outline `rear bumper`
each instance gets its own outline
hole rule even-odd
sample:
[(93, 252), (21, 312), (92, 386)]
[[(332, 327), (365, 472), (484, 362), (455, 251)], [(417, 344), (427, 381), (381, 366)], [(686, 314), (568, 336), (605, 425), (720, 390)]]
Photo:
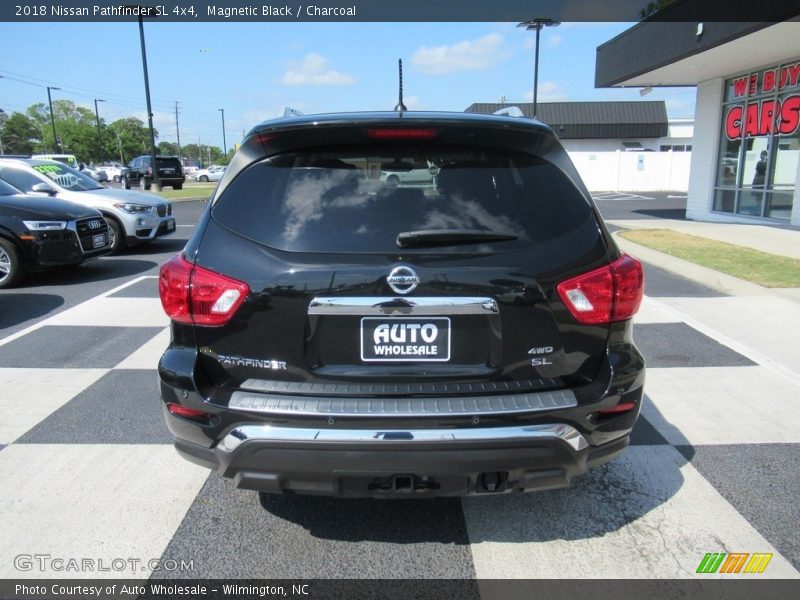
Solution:
[(592, 447), (577, 429), (561, 423), (508, 427), (446, 429), (394, 430), (294, 428), (257, 424), (239, 426), (233, 429), (212, 449), (177, 438), (174, 445), (184, 457), (234, 479), (239, 488), (275, 493), (292, 493), (372, 497), (456, 496), (551, 489), (569, 486), (572, 478), (585, 472), (588, 468), (613, 459), (628, 446), (628, 435), (602, 446)]

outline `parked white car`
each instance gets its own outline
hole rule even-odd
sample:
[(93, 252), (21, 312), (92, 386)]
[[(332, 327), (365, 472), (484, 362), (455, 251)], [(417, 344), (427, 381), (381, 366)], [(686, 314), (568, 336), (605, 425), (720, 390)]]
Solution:
[(105, 170), (98, 166), (90, 166), (84, 165), (78, 170), (81, 172), (89, 176), (96, 181), (101, 183), (106, 182), (109, 180), (107, 173)]
[(35, 194), (44, 194), (95, 208), (102, 213), (108, 224), (112, 253), (119, 253), (126, 245), (146, 242), (175, 233), (176, 227), (171, 204), (155, 194), (119, 189), (112, 189), (98, 183), (85, 174), (57, 161), (29, 159), (7, 159), (0, 157), (0, 179), (25, 192)]
[(216, 182), (220, 181), (228, 166), (213, 165), (208, 168), (198, 170), (193, 176), (194, 179), (200, 182)]
[(114, 164), (103, 164), (98, 167), (106, 172), (109, 181), (113, 181), (119, 184), (122, 169), (121, 166)]

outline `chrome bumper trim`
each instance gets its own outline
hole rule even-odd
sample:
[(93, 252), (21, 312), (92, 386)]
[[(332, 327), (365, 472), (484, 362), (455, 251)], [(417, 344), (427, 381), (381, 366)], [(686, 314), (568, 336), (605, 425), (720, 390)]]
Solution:
[(461, 416), (524, 413), (558, 410), (577, 406), (577, 400), (572, 390), (556, 390), (552, 391), (472, 396), (410, 397), (405, 398), (385, 397), (329, 396), (298, 396), (242, 391), (234, 392), (228, 405), (229, 409), (266, 414), (313, 416), (362, 416), (401, 417)]
[(383, 431), (348, 429), (324, 429), (283, 427), (267, 425), (245, 425), (232, 429), (216, 447), (223, 452), (232, 453), (244, 442), (252, 440), (264, 442), (313, 442), (366, 443), (374, 444), (389, 443), (438, 442), (445, 444), (450, 442), (489, 441), (496, 441), (500, 442), (520, 440), (538, 441), (559, 440), (569, 445), (573, 450), (578, 451), (588, 447), (588, 441), (574, 428), (564, 423), (507, 427), (450, 429), (387, 430)]
[(486, 297), (322, 297), (312, 299), (308, 311), (308, 315), (335, 315), (364, 316), (375, 315), (382, 316), (395, 314), (404, 315), (436, 315), (499, 314), (498, 304), (494, 299)]

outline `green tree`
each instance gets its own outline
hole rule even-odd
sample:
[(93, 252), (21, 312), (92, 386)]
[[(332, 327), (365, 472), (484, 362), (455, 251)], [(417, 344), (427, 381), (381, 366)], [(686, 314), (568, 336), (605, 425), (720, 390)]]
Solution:
[(170, 142), (166, 141), (162, 141), (158, 143), (158, 154), (162, 155), (173, 156), (177, 156), (179, 152), (177, 143)]
[[(135, 157), (149, 152), (149, 134), (148, 127), (139, 119), (134, 116), (117, 120), (108, 125), (104, 138), (108, 136), (108, 145), (112, 150), (108, 155), (119, 159), (122, 163), (126, 163)], [(157, 136), (157, 130), (153, 132)]]
[(8, 154), (31, 154), (35, 152), (41, 143), (41, 132), (36, 125), (33, 120), (22, 113), (14, 112), (9, 117), (0, 130), (0, 137), (2, 141), (4, 152)]
[(186, 159), (199, 162), (201, 166), (206, 167), (212, 164), (227, 164), (223, 154), (222, 149), (216, 146), (211, 146), (203, 144), (200, 145), (192, 143), (182, 146), (182, 156)]

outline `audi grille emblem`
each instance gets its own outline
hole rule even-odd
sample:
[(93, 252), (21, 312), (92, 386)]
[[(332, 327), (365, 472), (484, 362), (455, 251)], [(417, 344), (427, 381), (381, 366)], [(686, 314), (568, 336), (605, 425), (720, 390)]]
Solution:
[(90, 229), (94, 230), (99, 229), (102, 227), (102, 222), (98, 220), (92, 220), (94, 221), (90, 221), (87, 223), (89, 228)]
[(407, 294), (413, 291), (418, 285), (420, 281), (415, 272), (409, 267), (401, 266), (393, 269), (387, 277), (386, 281), (388, 285), (395, 293), (402, 294)]

